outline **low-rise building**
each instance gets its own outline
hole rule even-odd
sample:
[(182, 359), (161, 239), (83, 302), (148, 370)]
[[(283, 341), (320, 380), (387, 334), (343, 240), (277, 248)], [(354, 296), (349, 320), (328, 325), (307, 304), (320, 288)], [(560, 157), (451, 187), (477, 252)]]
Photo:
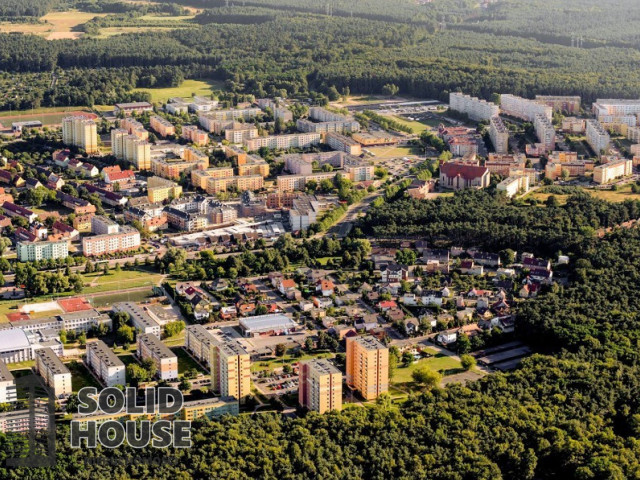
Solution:
[(269, 336), (285, 334), (296, 331), (299, 327), (298, 323), (283, 314), (268, 314), (245, 318), (240, 319), (240, 327), (243, 333), (246, 337)]
[(132, 302), (120, 302), (113, 305), (113, 312), (123, 312), (128, 314), (134, 328), (143, 334), (151, 334), (160, 337), (161, 333), (161, 325), (147, 313), (144, 308)]
[(507, 197), (511, 198), (519, 193), (526, 193), (529, 189), (529, 177), (525, 176), (517, 176), (515, 177), (509, 177), (501, 182), (497, 186), (497, 190), (506, 192)]
[(180, 420), (193, 421), (205, 417), (212, 419), (226, 415), (239, 416), (239, 403), (237, 398), (233, 397), (215, 397), (212, 398), (187, 401), (183, 403), (179, 416)]
[(149, 112), (153, 111), (153, 107), (150, 103), (146, 102), (132, 102), (128, 103), (121, 103), (115, 104), (114, 109), (114, 115), (118, 115), (121, 113), (127, 116), (133, 113), (141, 114), (139, 113)]
[(66, 258), (68, 255), (68, 240), (62, 240), (58, 241), (19, 242), (16, 246), (16, 253), (19, 262), (30, 262), (43, 260), (62, 259)]

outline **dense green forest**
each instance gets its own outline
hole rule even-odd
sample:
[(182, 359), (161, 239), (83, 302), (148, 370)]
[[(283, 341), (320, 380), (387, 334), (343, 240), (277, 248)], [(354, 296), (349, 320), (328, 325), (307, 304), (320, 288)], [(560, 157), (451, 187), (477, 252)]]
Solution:
[[(589, 14), (577, 12), (579, 2), (572, 0), (563, 8), (556, 0), (535, 0), (530, 8), (508, 0), (481, 10), (467, 0), (439, 0), (423, 6), (408, 0), (392, 4), (383, 0), (363, 0), (356, 2), (322, 2), (285, 0), (228, 2), (221, 0), (194, 0), (147, 4), (78, 0), (63, 4), (91, 11), (105, 11), (115, 13), (80, 26), (89, 34), (79, 40), (48, 41), (34, 36), (1, 34), (0, 68), (7, 76), (7, 91), (0, 96), (0, 109), (95, 103), (131, 100), (131, 88), (146, 86), (138, 77), (118, 80), (136, 68), (170, 68), (183, 70), (183, 79), (202, 73), (227, 82), (227, 90), (240, 94), (270, 95), (278, 92), (293, 97), (308, 97), (311, 91), (334, 95), (348, 89), (353, 93), (383, 93), (385, 84), (398, 85), (400, 95), (446, 99), (450, 90), (460, 90), (486, 98), (502, 91), (531, 97), (535, 94), (579, 94), (587, 103), (598, 97), (640, 97), (640, 55), (634, 35), (640, 4), (631, 0), (616, 0), (628, 15), (591, 4)], [(183, 6), (206, 7), (195, 19), (182, 21), (177, 30), (151, 30), (162, 22), (141, 15), (150, 12), (178, 14)], [(94, 76), (114, 82), (98, 93), (80, 90), (78, 76)], [(111, 26), (137, 27), (140, 33), (98, 38), (100, 28)], [(585, 48), (571, 47), (571, 34), (594, 32)], [(27, 72), (40, 78), (20, 89), (13, 88)], [(531, 31), (531, 25), (553, 25), (554, 29), (541, 29), (545, 34)], [(51, 89), (51, 72), (56, 70), (61, 74)], [(603, 28), (592, 29), (595, 16)]]
[[(246, 415), (196, 423), (192, 434), (193, 448), (159, 453), (150, 449), (139, 451), (125, 447), (114, 450), (69, 448), (67, 426), (58, 428), (57, 466), (51, 471), (0, 470), (0, 478), (77, 479), (129, 478), (180, 479), (210, 478), (231, 479), (329, 479), (530, 480), (619, 480), (640, 478), (640, 367), (638, 353), (640, 334), (636, 288), (640, 274), (640, 229), (619, 230), (600, 240), (594, 236), (593, 228), (637, 215), (633, 204), (615, 205), (576, 196), (568, 207), (511, 206), (501, 197), (481, 192), (456, 193), (450, 210), (445, 202), (425, 201), (423, 211), (402, 225), (419, 222), (425, 232), (442, 230), (441, 219), (448, 218), (453, 231), (471, 215), (488, 210), (477, 222), (482, 226), (490, 214), (496, 215), (501, 207), (509, 216), (495, 217), (492, 222), (503, 226), (510, 221), (520, 230), (542, 228), (557, 243), (557, 247), (571, 254), (570, 287), (555, 287), (526, 302), (519, 315), (517, 333), (533, 343), (541, 352), (525, 360), (518, 371), (494, 374), (467, 385), (454, 384), (412, 396), (403, 404), (393, 404), (383, 397), (373, 408), (352, 407), (342, 412), (293, 419), (273, 414)], [(336, 254), (342, 246), (329, 240), (309, 241), (304, 249), (283, 238), (276, 254), (309, 253), (326, 248)], [(12, 451), (11, 439), (0, 435), (0, 462)], [(502, 238), (494, 228), (475, 237), (478, 244), (486, 237)], [(167, 459), (165, 464), (150, 466), (140, 459), (156, 457)], [(116, 465), (90, 463), (92, 459), (116, 459)], [(404, 199), (389, 202), (399, 211), (407, 209)], [(541, 254), (547, 251), (543, 238), (539, 247), (528, 245)], [(351, 241), (348, 248), (357, 250), (363, 244)], [(468, 204), (470, 213), (461, 211)]]

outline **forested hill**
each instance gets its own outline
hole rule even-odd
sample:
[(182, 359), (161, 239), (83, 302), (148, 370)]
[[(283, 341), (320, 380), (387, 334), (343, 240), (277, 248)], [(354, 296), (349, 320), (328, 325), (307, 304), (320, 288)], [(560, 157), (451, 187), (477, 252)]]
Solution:
[[(158, 452), (123, 447), (113, 451), (69, 448), (67, 427), (59, 427), (58, 465), (51, 471), (0, 470), (1, 479), (134, 479), (181, 480), (206, 478), (284, 480), (304, 479), (529, 480), (619, 480), (640, 478), (640, 368), (638, 362), (640, 327), (636, 287), (640, 276), (640, 230), (635, 229), (616, 232), (603, 239), (589, 239), (587, 232), (572, 252), (571, 288), (557, 288), (528, 301), (519, 322), (526, 326), (519, 332), (529, 340), (544, 342), (547, 355), (538, 354), (524, 361), (521, 368), (509, 374), (494, 374), (466, 386), (452, 385), (413, 397), (399, 406), (383, 400), (373, 408), (352, 407), (342, 412), (291, 419), (276, 415), (238, 416), (194, 425), (192, 449), (162, 452), (172, 463), (155, 467), (145, 465), (140, 459)], [(558, 210), (544, 215), (557, 216), (569, 243), (576, 230), (567, 223), (583, 214), (565, 215)], [(620, 215), (620, 207), (595, 205), (601, 211), (584, 213), (590, 221)], [(115, 466), (89, 464), (87, 458), (115, 457), (121, 461)], [(6, 439), (0, 435), (0, 463), (10, 449)], [(434, 218), (443, 216), (444, 205), (426, 202), (434, 211)], [(527, 206), (521, 210), (533, 214)]]

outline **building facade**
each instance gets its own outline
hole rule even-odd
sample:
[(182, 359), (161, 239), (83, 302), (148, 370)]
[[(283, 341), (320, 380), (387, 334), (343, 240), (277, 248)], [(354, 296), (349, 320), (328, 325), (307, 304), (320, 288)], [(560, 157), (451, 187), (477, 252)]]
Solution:
[(381, 394), (388, 391), (389, 385), (389, 378), (388, 374), (389, 362), (388, 358), (389, 350), (373, 336), (355, 336), (346, 338), (346, 383), (359, 392), (365, 400), (374, 400)]

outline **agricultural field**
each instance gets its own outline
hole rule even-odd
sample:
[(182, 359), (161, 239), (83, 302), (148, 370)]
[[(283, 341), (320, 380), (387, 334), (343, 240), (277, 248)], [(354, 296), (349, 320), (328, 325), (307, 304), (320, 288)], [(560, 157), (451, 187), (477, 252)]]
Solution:
[(177, 97), (186, 98), (190, 98), (194, 95), (203, 96), (207, 96), (212, 94), (214, 90), (219, 90), (224, 89), (224, 83), (216, 80), (208, 79), (192, 80), (186, 80), (178, 87), (163, 88), (135, 89), (135, 91), (146, 92), (150, 93), (152, 103), (164, 103), (170, 98)]
[(76, 31), (77, 27), (96, 17), (106, 16), (108, 14), (103, 14), (83, 12), (75, 10), (71, 10), (63, 12), (52, 12), (40, 18), (40, 23), (14, 23), (4, 22), (0, 23), (0, 32), (5, 33), (9, 33), (13, 32), (38, 35), (44, 37), (49, 40), (68, 39), (76, 39), (82, 36), (84, 32)]

